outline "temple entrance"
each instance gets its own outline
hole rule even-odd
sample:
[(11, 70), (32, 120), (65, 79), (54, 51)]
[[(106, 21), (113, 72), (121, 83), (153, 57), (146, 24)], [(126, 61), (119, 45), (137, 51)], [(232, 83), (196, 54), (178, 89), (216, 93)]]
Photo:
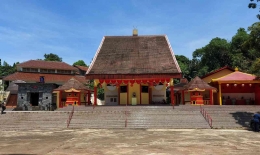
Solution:
[(39, 93), (31, 93), (30, 96), (30, 102), (32, 105), (33, 106), (38, 106), (39, 98)]

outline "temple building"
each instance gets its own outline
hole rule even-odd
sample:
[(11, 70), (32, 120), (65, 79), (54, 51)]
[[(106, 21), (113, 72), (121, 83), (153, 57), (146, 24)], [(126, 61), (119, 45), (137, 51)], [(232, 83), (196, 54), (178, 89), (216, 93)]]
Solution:
[[(25, 62), (24, 62), (17, 65), (17, 71), (14, 73), (3, 78), (6, 85), (14, 84), (19, 85), (16, 87), (12, 87), (12, 91), (14, 92), (16, 88), (16, 93), (10, 93), (10, 91), (6, 91), (7, 95), (6, 100), (7, 98), (7, 106), (16, 106), (20, 108), (30, 110), (34, 107), (38, 107), (40, 110), (44, 110), (49, 109), (50, 105), (54, 105), (57, 107), (61, 107), (64, 105), (60, 102), (66, 99), (66, 95), (60, 95), (59, 91), (54, 92), (52, 91), (65, 83), (72, 78), (73, 78), (82, 83), (86, 85), (87, 81), (83, 75), (80, 75), (80, 71), (84, 73), (79, 67), (77, 68), (63, 62), (50, 61), (36, 60), (30, 60)], [(17, 80), (24, 81), (22, 82), (12, 82)]]
[(137, 105), (135, 104), (145, 105), (155, 103), (165, 102), (166, 98), (166, 88), (169, 84), (171, 93), (171, 104), (174, 104), (174, 87), (173, 82), (174, 78), (181, 78), (181, 71), (172, 49), (169, 41), (167, 35), (155, 35), (139, 36), (137, 31), (135, 28), (132, 36), (104, 36), (92, 62), (86, 74), (86, 79), (94, 79), (94, 104), (97, 105), (97, 87), (103, 87), (105, 92), (105, 105), (119, 105), (126, 104)]
[(255, 105), (259, 105), (260, 103), (260, 81), (255, 75), (244, 73), (239, 71), (238, 68), (235, 68), (235, 72), (233, 72), (221, 77), (212, 79), (211, 84), (213, 86), (217, 87), (219, 91), (218, 92), (218, 96), (215, 102), (217, 102), (221, 105), (251, 105), (251, 104)]

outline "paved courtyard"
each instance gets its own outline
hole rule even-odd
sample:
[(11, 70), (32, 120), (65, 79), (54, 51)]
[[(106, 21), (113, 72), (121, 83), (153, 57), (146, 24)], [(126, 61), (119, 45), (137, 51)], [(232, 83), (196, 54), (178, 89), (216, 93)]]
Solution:
[(260, 153), (260, 133), (244, 130), (224, 130), (202, 129), (150, 129), (146, 130), (114, 129), (84, 129), (82, 130), (42, 130), (20, 131), (1, 131), (0, 146), (0, 154), (52, 154), (69, 155), (73, 154), (106, 155), (156, 155), (169, 155), (173, 154), (180, 155), (190, 154), (209, 155), (218, 155), (233, 154), (238, 155), (247, 154), (247, 155)]

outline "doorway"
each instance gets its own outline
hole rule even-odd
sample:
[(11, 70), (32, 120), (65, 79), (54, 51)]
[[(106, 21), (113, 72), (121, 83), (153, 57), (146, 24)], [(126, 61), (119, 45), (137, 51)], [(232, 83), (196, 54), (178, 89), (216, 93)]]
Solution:
[(31, 102), (32, 106), (38, 106), (39, 98), (39, 93), (31, 93), (30, 100), (30, 104)]

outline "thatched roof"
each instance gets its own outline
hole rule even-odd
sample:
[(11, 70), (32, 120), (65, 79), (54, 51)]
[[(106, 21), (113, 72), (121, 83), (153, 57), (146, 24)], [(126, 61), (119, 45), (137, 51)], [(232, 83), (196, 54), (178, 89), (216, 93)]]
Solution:
[(159, 35), (155, 36), (105, 36), (102, 41), (100, 47), (96, 53), (95, 57), (88, 70), (85, 77), (92, 77), (100, 75), (124, 75), (129, 74), (136, 75), (143, 74), (148, 75), (153, 74), (159, 74), (180, 75), (181, 71), (177, 61), (169, 43), (167, 36), (163, 35)]
[(20, 80), (16, 80), (11, 82), (6, 90), (6, 91), (10, 91), (11, 94), (17, 94), (18, 90), (18, 86), (17, 83), (27, 83), (24, 81)]
[(79, 90), (88, 90), (88, 87), (86, 86), (85, 85), (74, 78), (72, 78), (69, 80), (61, 86), (54, 90), (68, 90), (72, 89)]
[(188, 84), (183, 87), (184, 90), (194, 91), (199, 90), (197, 91), (209, 90), (211, 89), (216, 91), (217, 90), (216, 88), (211, 86), (207, 83), (201, 79), (197, 76), (192, 80), (188, 83)]

